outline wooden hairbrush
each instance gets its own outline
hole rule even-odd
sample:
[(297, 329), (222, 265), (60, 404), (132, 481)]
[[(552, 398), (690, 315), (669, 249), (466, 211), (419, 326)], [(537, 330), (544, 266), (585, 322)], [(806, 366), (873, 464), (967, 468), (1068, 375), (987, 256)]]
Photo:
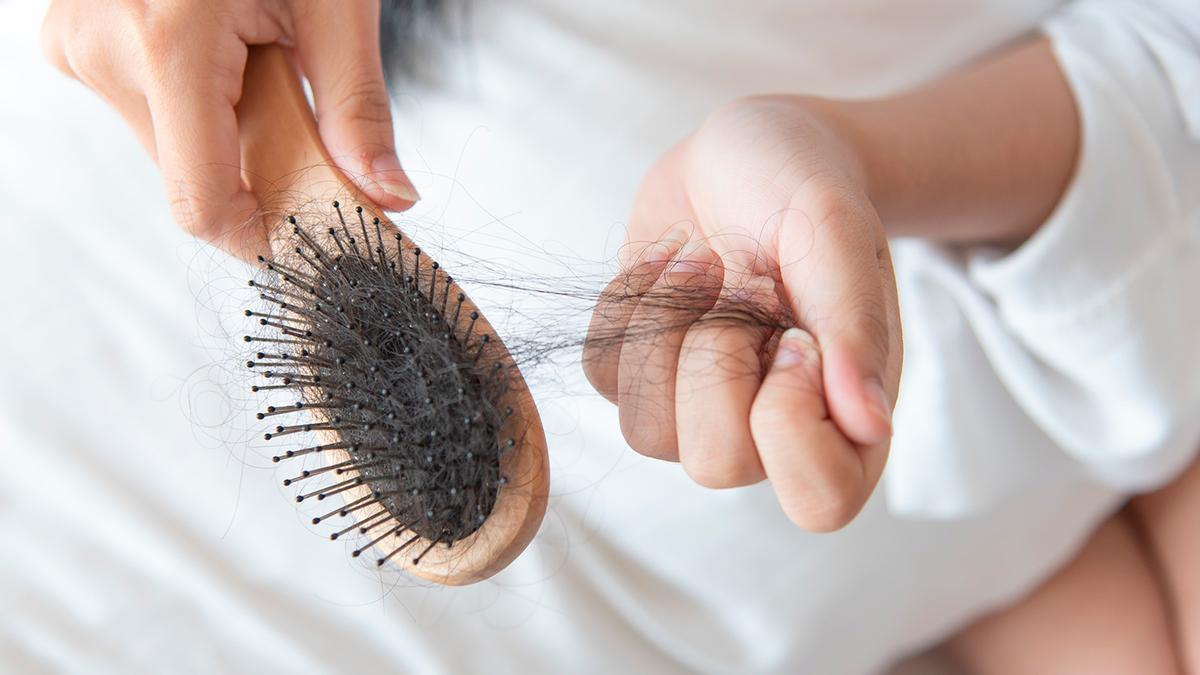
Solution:
[(332, 161), (322, 143), (300, 80), (286, 52), (278, 46), (251, 47), (237, 110), (244, 179), (260, 201), (273, 255), (263, 261), (265, 279), (253, 281), (267, 310), (246, 312), (265, 328), (262, 334), (245, 338), (260, 350), (247, 365), (264, 375), (266, 383), (253, 389), (296, 392), (295, 404), (265, 408), (259, 419), (300, 416), (276, 427), (266, 438), (311, 431), (321, 442), (277, 457), (305, 467), (284, 484), (300, 486), (297, 500), (342, 500), (342, 505), (312, 521), (338, 523), (330, 538), (359, 536), (354, 554), (377, 551), (376, 563), (394, 562), (416, 577), (454, 586), (481, 581), (505, 567), (526, 547), (540, 525), (547, 503), (549, 472), (545, 437), (536, 407), (512, 356), (478, 309), (446, 273), (381, 214)]

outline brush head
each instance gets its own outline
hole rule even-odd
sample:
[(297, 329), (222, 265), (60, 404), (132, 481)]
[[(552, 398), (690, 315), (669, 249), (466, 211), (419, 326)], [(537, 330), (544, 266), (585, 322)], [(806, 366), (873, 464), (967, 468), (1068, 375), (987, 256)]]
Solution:
[[(265, 311), (246, 310), (262, 327), (260, 334), (244, 337), (257, 350), (247, 364), (267, 380), (255, 390), (283, 389), (298, 395), (291, 405), (265, 408), (259, 419), (283, 416), (266, 438), (314, 431), (322, 442), (274, 457), (278, 461), (314, 455), (323, 460), (284, 482), (301, 485), (297, 501), (339, 496), (344, 505), (312, 521), (339, 520), (332, 539), (356, 532), (370, 539), (354, 556), (376, 547), (379, 565), (391, 559), (421, 576), (453, 584), (477, 580), (479, 551), (467, 556), (466, 548), (498, 549), (503, 568), (535, 531), (545, 505), (545, 442), (521, 376), (499, 339), (453, 280), (390, 225), (356, 210), (348, 214), (335, 202), (331, 219), (319, 223), (288, 221), (276, 235), (274, 259), (262, 260), (263, 276), (249, 283), (259, 290)], [(485, 528), (506, 496), (508, 501), (494, 527)], [(427, 556), (437, 563), (422, 567)]]

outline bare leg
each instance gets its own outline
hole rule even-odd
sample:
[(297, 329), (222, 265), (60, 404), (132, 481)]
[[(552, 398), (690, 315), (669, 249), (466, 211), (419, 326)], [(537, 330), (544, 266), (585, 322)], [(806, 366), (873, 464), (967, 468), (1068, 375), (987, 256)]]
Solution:
[(1168, 595), (1180, 657), (1187, 673), (1200, 674), (1200, 458), (1182, 476), (1169, 486), (1155, 493), (1134, 499), (1132, 510), (1141, 526)]
[(1168, 612), (1153, 568), (1128, 515), (1117, 515), (1100, 527), (1077, 558), (1018, 604), (981, 620), (947, 642), (946, 652), (974, 675), (1016, 675), (1054, 673), (1058, 675), (1126, 675), (1133, 672), (1149, 675), (1176, 675), (1180, 672), (1169, 628)]

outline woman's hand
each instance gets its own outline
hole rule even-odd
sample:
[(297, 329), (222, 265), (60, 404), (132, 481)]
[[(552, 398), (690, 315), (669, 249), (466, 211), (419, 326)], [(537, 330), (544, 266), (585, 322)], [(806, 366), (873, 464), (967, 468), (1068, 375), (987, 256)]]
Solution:
[[(622, 428), (629, 443), (641, 453), (679, 461), (695, 480), (710, 487), (732, 487), (770, 478), (785, 511), (799, 525), (816, 530), (835, 529), (852, 519), (874, 488), (884, 466), (901, 362), (901, 337), (893, 272), (880, 216), (892, 235), (917, 235), (944, 242), (1016, 245), (1035, 231), (1053, 210), (1071, 178), (1079, 148), (1079, 120), (1073, 96), (1046, 38), (1032, 37), (915, 90), (876, 100), (838, 101), (798, 97), (761, 97), (738, 101), (717, 112), (697, 132), (665, 155), (646, 177), (631, 216), (624, 268), (596, 307), (583, 366), (596, 389), (619, 405)], [(785, 333), (777, 348), (766, 322), (729, 321), (730, 313), (749, 302), (768, 311), (777, 301), (806, 332)], [(776, 350), (774, 364), (762, 360)]]
[[(739, 100), (713, 114), (698, 131), (667, 153), (644, 179), (629, 223), (623, 270), (607, 289), (594, 315), (584, 356), (585, 371), (596, 389), (619, 406), (622, 433), (639, 453), (679, 462), (699, 484), (716, 488), (743, 486), (769, 477), (785, 512), (799, 525), (818, 532), (842, 527), (857, 514), (876, 484), (885, 463), (902, 353), (895, 283), (886, 237), (866, 189), (862, 162), (816, 101), (795, 96)], [(802, 328), (781, 333), (764, 325), (720, 319), (746, 302), (770, 315), (786, 312)]]
[(278, 43), (293, 47), (298, 65), (311, 84), (321, 137), (334, 160), (371, 199), (388, 210), (406, 210), (418, 197), (395, 156), (389, 103), (379, 53), (379, 6), (377, 1), (327, 2), (316, 0), (185, 0), (96, 2), (92, 0), (54, 0), (43, 26), (43, 48), (50, 63), (91, 88), (118, 110), (161, 169), (175, 218), (187, 231), (247, 258), (265, 248), (265, 231), (256, 216), (257, 201), (242, 183), (235, 105), (240, 98), (248, 45)]

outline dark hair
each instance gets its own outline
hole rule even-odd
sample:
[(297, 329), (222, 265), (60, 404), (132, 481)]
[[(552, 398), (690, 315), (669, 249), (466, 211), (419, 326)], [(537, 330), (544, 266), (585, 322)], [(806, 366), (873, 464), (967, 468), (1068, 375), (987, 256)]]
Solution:
[(445, 28), (448, 3), (444, 0), (381, 0), (380, 45), (385, 72), (390, 82), (398, 74), (412, 74), (418, 65), (420, 45), (428, 45), (430, 37)]

